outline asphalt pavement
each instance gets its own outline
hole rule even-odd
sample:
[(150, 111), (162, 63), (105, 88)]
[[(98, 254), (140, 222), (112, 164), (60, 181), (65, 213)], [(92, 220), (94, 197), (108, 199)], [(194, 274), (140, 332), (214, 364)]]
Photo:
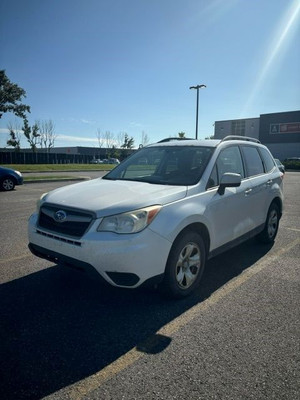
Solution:
[(1, 247), (0, 270), (0, 344), (0, 357), (1, 395), (3, 399), (141, 399), (259, 399), (297, 400), (300, 396), (300, 264), (300, 173), (288, 172), (285, 177), (285, 210), (275, 244), (271, 246), (258, 244), (253, 239), (209, 261), (198, 293), (182, 301), (165, 300), (155, 291), (143, 289), (131, 291), (112, 288), (78, 271), (62, 268), (32, 256), (27, 248), (27, 220), (41, 194), (72, 182), (52, 182), (18, 187), (12, 192), (0, 194), (0, 231)]

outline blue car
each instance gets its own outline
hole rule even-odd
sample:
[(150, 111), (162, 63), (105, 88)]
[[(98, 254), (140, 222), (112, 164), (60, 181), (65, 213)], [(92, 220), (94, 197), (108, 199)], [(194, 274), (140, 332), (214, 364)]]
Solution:
[(21, 173), (12, 169), (3, 167), (0, 167), (0, 189), (6, 191), (10, 191), (14, 189), (15, 185), (22, 185), (23, 183), (23, 178)]

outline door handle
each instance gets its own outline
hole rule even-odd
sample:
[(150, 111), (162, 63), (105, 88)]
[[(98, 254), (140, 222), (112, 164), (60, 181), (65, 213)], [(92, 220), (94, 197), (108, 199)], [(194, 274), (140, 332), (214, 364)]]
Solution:
[(245, 194), (246, 196), (250, 194), (252, 191), (252, 189), (250, 188), (245, 190)]
[(272, 179), (271, 179), (267, 181), (266, 185), (269, 186), (272, 184)]

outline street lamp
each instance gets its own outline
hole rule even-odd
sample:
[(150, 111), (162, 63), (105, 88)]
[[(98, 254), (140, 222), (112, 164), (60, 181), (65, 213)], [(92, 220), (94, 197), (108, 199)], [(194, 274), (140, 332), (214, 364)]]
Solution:
[(199, 101), (199, 89), (204, 88), (206, 88), (206, 85), (204, 84), (200, 84), (202, 85), (192, 86), (191, 85), (190, 89), (195, 89), (197, 90), (197, 94), (196, 111), (196, 139), (198, 139), (198, 117)]

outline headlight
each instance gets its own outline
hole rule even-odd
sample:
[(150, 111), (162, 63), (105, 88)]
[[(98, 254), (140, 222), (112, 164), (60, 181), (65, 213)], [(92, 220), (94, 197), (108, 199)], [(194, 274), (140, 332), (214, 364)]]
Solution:
[(117, 233), (122, 234), (127, 234), (140, 232), (150, 224), (162, 207), (157, 205), (155, 206), (148, 207), (130, 212), (115, 215), (103, 218), (97, 229), (99, 231), (108, 231)]
[(44, 193), (37, 202), (37, 212), (39, 212), (41, 206), (45, 200), (45, 198), (48, 193)]
[(22, 176), (21, 172), (17, 171), (14, 172), (21, 177), (22, 177)]

